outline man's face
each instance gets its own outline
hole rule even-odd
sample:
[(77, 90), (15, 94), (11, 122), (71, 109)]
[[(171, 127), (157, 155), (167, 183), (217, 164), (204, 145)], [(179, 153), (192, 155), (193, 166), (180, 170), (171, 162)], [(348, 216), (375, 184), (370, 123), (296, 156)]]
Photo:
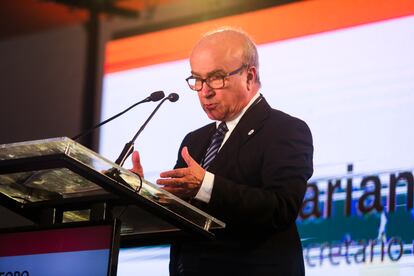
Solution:
[[(247, 75), (245, 67), (241, 72), (225, 78), (225, 84), (223, 88), (219, 89), (213, 89), (203, 82), (203, 88), (197, 92), (202, 108), (211, 120), (228, 121), (234, 119), (249, 102), (251, 95), (247, 88), (246, 77)], [(194, 49), (190, 58), (190, 62), (192, 70), (192, 75), (204, 79), (213, 76), (223, 76), (230, 72), (234, 71), (242, 66), (242, 50), (237, 50), (233, 47), (228, 48), (226, 43), (201, 43)]]

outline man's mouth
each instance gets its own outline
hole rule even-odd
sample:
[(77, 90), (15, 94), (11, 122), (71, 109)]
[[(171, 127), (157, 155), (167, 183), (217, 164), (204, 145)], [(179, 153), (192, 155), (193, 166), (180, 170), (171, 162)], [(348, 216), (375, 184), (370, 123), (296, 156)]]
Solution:
[(212, 110), (216, 108), (217, 104), (216, 104), (210, 103), (212, 104), (204, 104), (205, 109), (210, 110)]

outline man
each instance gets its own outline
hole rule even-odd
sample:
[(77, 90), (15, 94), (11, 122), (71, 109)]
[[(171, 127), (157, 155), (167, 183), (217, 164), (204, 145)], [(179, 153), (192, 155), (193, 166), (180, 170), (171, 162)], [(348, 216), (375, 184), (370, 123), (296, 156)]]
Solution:
[[(191, 89), (197, 91), (200, 103), (207, 116), (216, 122), (189, 133), (184, 139), (181, 145), (175, 169), (160, 174), (161, 178), (157, 182), (167, 190), (197, 206), (226, 223), (226, 229), (218, 234), (214, 241), (190, 241), (173, 244), (171, 250), (170, 271), (171, 275), (304, 275), (304, 268), (301, 245), (295, 223), (305, 191), (308, 178), (312, 175), (312, 138), (308, 127), (303, 121), (271, 108), (259, 92), (260, 84), (257, 48), (245, 33), (231, 29), (223, 29), (205, 35), (195, 46), (190, 56), (191, 74), (187, 81)], [(133, 156), (133, 171), (142, 175), (143, 171), (139, 161), (139, 155), (135, 152)]]

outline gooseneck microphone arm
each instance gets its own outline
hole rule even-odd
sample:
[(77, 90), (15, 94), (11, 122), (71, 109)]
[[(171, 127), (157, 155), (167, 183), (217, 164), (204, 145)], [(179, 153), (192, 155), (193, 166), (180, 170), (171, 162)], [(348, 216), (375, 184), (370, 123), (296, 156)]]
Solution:
[(153, 101), (155, 102), (160, 100), (164, 98), (165, 95), (163, 91), (158, 91), (154, 92), (149, 96), (143, 100), (140, 101), (132, 105), (123, 111), (117, 114), (102, 122), (97, 124), (91, 128), (86, 130), (75, 136), (71, 138), (72, 140), (76, 140), (88, 134), (97, 128), (113, 120), (127, 112), (136, 106), (140, 104)]
[(137, 138), (139, 135), (144, 129), (148, 123), (152, 118), (161, 106), (166, 100), (168, 100), (172, 102), (176, 102), (179, 98), (179, 95), (175, 93), (171, 93), (161, 101), (147, 119), (134, 136), (130, 142), (126, 143), (121, 153), (115, 162), (117, 164), (122, 167), (125, 161), (132, 153), (134, 149), (134, 143)]

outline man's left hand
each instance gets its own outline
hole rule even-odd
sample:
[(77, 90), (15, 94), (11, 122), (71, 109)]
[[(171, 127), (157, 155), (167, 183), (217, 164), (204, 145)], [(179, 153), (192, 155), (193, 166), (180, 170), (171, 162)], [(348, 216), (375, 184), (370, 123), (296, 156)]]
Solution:
[(197, 193), (201, 185), (205, 175), (205, 171), (190, 155), (187, 147), (183, 147), (181, 154), (182, 157), (187, 164), (187, 168), (181, 168), (163, 172), (160, 175), (161, 179), (158, 179), (156, 183), (160, 185), (164, 185), (163, 189), (167, 191), (172, 193), (177, 196), (184, 199), (188, 199), (194, 197)]

